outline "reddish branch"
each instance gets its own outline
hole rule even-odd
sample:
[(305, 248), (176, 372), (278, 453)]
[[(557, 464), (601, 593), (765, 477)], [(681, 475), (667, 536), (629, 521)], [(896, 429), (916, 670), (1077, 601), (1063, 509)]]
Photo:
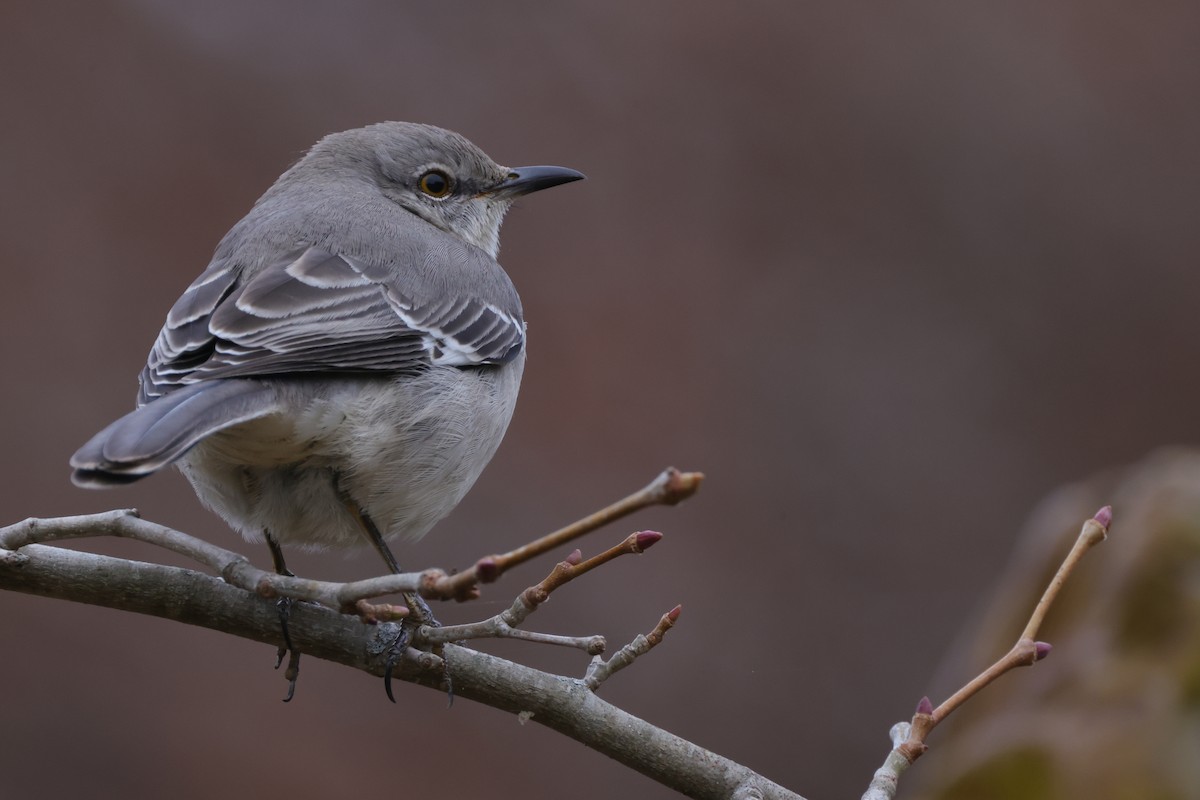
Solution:
[(567, 526), (504, 554), (492, 555), (479, 559), (473, 567), (451, 576), (434, 580), (422, 588), (422, 595), (431, 598), (469, 599), (478, 593), (478, 584), (492, 582), (509, 569), (639, 510), (654, 505), (674, 505), (693, 495), (705, 477), (701, 472), (682, 472), (670, 466), (644, 488), (613, 504)]

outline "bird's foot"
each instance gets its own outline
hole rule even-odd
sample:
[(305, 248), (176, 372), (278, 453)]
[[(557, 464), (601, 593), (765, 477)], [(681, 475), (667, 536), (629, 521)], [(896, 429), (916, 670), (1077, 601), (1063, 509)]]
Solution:
[(289, 683), (287, 694), (283, 702), (290, 702), (294, 695), (299, 671), (300, 653), (295, 647), (291, 639), (289, 629), (289, 620), (292, 607), (296, 601), (287, 597), (278, 599), (276, 604), (283, 638), (283, 642), (278, 649), (275, 667), (277, 670), (282, 663), (285, 655), (289, 656), (285, 676)]
[[(289, 597), (281, 597), (276, 604), (282, 634), (283, 642), (277, 651), (275, 669), (279, 669), (285, 655), (289, 655), (285, 676), (289, 682), (288, 692), (283, 702), (289, 702), (294, 696), (299, 670), (300, 653), (295, 647), (290, 636), (289, 621), (292, 608), (297, 601)], [(263, 529), (263, 535), (271, 554), (273, 564), (276, 574), (288, 577), (295, 577), (294, 573), (288, 569), (279, 543), (269, 530)]]
[[(400, 631), (389, 647), (384, 673), (385, 691), (388, 699), (395, 703), (392, 687), (392, 677), (395, 665), (399, 662), (414, 637), (415, 631), (422, 626), (441, 627), (424, 599), (414, 593), (404, 593), (404, 599), (410, 614), (400, 623)], [(441, 661), (444, 681), (451, 704), (453, 700), (453, 690), (448, 667), (443, 657)], [(435, 651), (437, 655), (442, 656), (440, 644)]]

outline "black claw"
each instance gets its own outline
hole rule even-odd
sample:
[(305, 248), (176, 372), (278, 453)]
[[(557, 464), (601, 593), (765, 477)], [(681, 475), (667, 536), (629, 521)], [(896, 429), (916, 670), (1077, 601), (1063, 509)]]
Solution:
[(284, 676), (288, 678), (289, 684), (287, 695), (282, 701), (286, 703), (293, 699), (299, 672), (300, 654), (293, 650), (289, 659), (289, 665)]
[(296, 651), (290, 637), (288, 622), (293, 601), (291, 598), (282, 598), (277, 601), (277, 609), (284, 643), (278, 648), (275, 669), (278, 669), (282, 663), (284, 657), (287, 653)]
[(400, 624), (400, 632), (390, 646), (388, 658), (385, 663), (384, 681), (386, 695), (392, 703), (396, 703), (392, 689), (392, 678), (394, 666), (401, 658), (409, 642), (410, 632), (406, 625)]
[(287, 694), (282, 702), (290, 702), (294, 697), (299, 670), (300, 654), (294, 646), (290, 636), (289, 623), (290, 612), (294, 602), (293, 598), (282, 598), (277, 601), (277, 610), (283, 639), (283, 643), (277, 650), (275, 669), (279, 668), (283, 662), (284, 656), (289, 654), (288, 665), (285, 674), (289, 682)]
[(386, 697), (394, 704), (396, 703), (392, 689), (392, 671), (394, 663), (394, 658), (390, 657), (386, 663), (384, 677)]

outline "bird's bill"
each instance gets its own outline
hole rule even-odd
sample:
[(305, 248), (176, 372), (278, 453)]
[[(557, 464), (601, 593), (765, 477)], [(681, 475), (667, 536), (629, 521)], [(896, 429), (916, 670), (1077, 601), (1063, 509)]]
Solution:
[(493, 192), (497, 194), (512, 196), (524, 195), (566, 183), (584, 179), (585, 175), (573, 169), (557, 166), (527, 166), (525, 167), (511, 168), (506, 179), (496, 186)]

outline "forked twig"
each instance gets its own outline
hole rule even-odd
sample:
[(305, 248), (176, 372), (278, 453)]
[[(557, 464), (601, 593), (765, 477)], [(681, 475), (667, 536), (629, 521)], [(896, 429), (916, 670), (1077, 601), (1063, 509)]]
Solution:
[(629, 666), (639, 657), (647, 653), (661, 642), (669, 629), (674, 626), (682, 612), (682, 606), (678, 605), (663, 615), (650, 633), (644, 635), (640, 634), (631, 642), (623, 647), (607, 660), (602, 660), (599, 654), (595, 655), (584, 677), (584, 682), (594, 693), (601, 684), (617, 672)]
[(611, 505), (560, 529), (506, 553), (482, 557), (471, 568), (437, 581), (426, 590), (430, 597), (468, 599), (478, 594), (478, 584), (493, 582), (507, 570), (641, 509), (654, 505), (676, 505), (696, 492), (704, 478), (701, 472), (682, 472), (670, 466), (644, 488)]
[(1051, 650), (1051, 644), (1035, 640), (1045, 617), (1061, 589), (1088, 550), (1105, 540), (1112, 518), (1112, 507), (1105, 506), (1083, 524), (1079, 535), (1040, 599), (1018, 640), (1007, 653), (935, 708), (927, 697), (921, 699), (911, 722), (898, 723), (889, 731), (894, 747), (883, 764), (874, 776), (862, 800), (891, 800), (895, 797), (899, 776), (929, 748), (925, 743), (930, 732), (952, 712), (1002, 675), (1017, 667), (1031, 665), (1047, 656)]
[(559, 588), (578, 577), (623, 555), (642, 553), (661, 539), (663, 534), (653, 531), (642, 531), (631, 534), (619, 544), (585, 561), (579, 550), (575, 550), (563, 561), (558, 563), (543, 580), (520, 593), (508, 609), (492, 617), (478, 622), (451, 626), (434, 627), (422, 626), (417, 633), (417, 640), (422, 643), (432, 645), (482, 638), (515, 638), (542, 643), (573, 647), (595, 656), (604, 651), (606, 643), (602, 636), (572, 637), (525, 631), (518, 627)]

